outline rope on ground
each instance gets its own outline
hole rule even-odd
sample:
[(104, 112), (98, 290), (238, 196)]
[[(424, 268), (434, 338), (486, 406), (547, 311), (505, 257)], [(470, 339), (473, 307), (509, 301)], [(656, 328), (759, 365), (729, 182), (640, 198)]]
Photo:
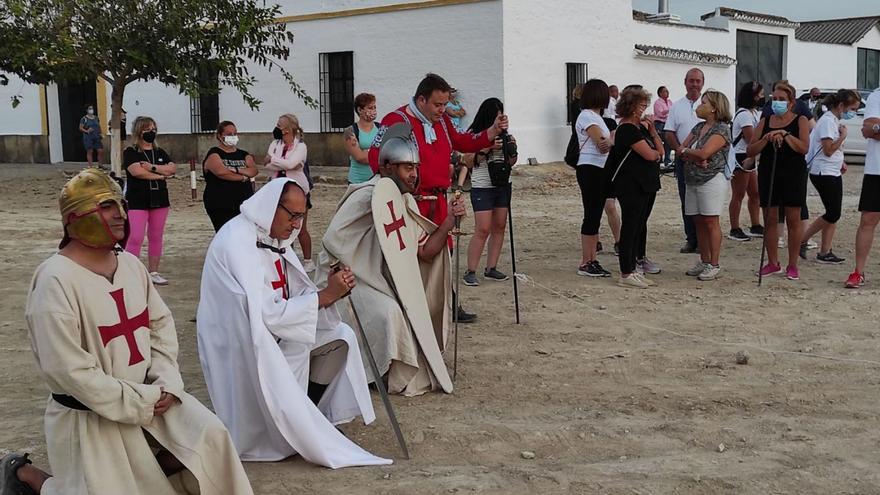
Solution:
[(606, 316), (638, 326), (648, 330), (666, 333), (678, 337), (721, 346), (748, 348), (752, 350), (772, 354), (790, 355), (841, 362), (846, 363), (880, 366), (880, 361), (848, 358), (805, 352), (771, 349), (748, 343), (740, 342), (728, 342), (718, 341), (699, 335), (677, 332), (662, 327), (651, 325), (609, 312), (605, 310), (599, 310), (577, 299), (538, 282), (533, 278), (523, 273), (517, 273), (513, 275), (519, 280), (556, 296), (574, 303), (594, 313)]

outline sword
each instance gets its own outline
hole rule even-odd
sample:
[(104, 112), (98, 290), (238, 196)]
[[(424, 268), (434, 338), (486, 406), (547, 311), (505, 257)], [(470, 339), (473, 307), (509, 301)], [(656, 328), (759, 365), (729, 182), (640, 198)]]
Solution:
[[(399, 424), (392, 406), (389, 396), (368, 341), (360, 319), (352, 300), (348, 297), (352, 291), (350, 291), (342, 297), (347, 298), (349, 308), (356, 324), (356, 328), (362, 340), (371, 370), (374, 376), (376, 386), (378, 390), (396, 438), (405, 459), (410, 460), (409, 452)], [(340, 262), (337, 261), (331, 265), (331, 273), (335, 273), (341, 269)]]
[[(453, 310), (454, 334), (453, 347), (453, 374), (452, 379), (454, 384), (457, 376), (459, 312), (460, 304), (460, 254), (461, 248), (460, 244), (462, 233), (460, 229), (460, 217), (456, 217), (453, 232), (455, 239), (454, 250), (455, 248), (455, 262), (454, 266), (455, 278), (455, 306)], [(454, 197), (456, 201), (460, 199), (463, 185), (466, 179), (468, 171), (468, 167), (462, 166), (457, 179), (457, 186), (454, 193)]]

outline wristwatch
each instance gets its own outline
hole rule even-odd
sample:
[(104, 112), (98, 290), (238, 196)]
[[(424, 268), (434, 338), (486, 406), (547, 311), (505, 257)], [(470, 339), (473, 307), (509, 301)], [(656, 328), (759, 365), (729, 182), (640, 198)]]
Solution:
[(154, 165), (152, 166), (151, 167), (151, 171), (155, 173), (157, 170), (156, 166)]

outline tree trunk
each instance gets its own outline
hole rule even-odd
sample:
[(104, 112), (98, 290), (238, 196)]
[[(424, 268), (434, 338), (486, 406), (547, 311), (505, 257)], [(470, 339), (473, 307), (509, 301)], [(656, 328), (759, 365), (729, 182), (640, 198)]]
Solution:
[(111, 168), (117, 177), (122, 177), (122, 156), (121, 127), (122, 107), (123, 97), (126, 83), (121, 77), (116, 77), (113, 82), (111, 96)]

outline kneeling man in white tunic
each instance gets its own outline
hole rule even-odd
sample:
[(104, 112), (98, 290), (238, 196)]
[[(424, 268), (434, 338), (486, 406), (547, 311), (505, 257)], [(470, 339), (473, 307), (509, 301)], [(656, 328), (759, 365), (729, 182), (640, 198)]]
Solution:
[(341, 321), (334, 305), (355, 286), (354, 275), (346, 266), (331, 276), (325, 289), (319, 291), (305, 272), (291, 245), (306, 213), (306, 197), (301, 186), (291, 178), (274, 179), (241, 205), (241, 214), (224, 225), (211, 242), (205, 260), (197, 318), (198, 347), (205, 378), (216, 413), (226, 425), (243, 461), (277, 461), (298, 453), (309, 462), (332, 468), (392, 463), (387, 459), (376, 457), (346, 438), (334, 425), (350, 421), (360, 415), (368, 425), (375, 417), (357, 340), (352, 329)]
[(65, 235), (59, 252), (41, 264), (34, 275), (27, 301), (26, 318), (37, 363), (46, 378), (51, 397), (46, 404), (45, 423), (48, 457), (54, 478), (33, 466), (26, 455), (9, 454), (0, 461), (0, 494), (26, 495), (34, 493), (76, 495), (113, 494), (137, 495), (208, 494), (249, 495), (253, 493), (226, 428), (214, 414), (186, 392), (177, 364), (178, 344), (172, 315), (153, 285), (144, 265), (134, 256), (118, 248), (126, 236), (127, 224), (121, 189), (108, 175), (96, 169), (86, 169), (70, 180), (61, 191), (60, 203)]
[[(381, 374), (386, 377), (389, 393), (413, 396), (433, 390), (452, 392), (453, 386), (443, 358), (449, 333), (449, 320), (451, 304), (450, 257), (447, 245), (455, 219), (466, 215), (462, 199), (449, 201), (449, 214), (441, 225), (436, 225), (420, 214), (413, 194), (419, 179), (419, 156), (410, 125), (402, 123), (387, 128), (381, 139), (379, 157), (379, 174), (367, 182), (350, 186), (340, 203), (322, 241), (323, 246), (317, 278), (320, 285), (336, 260), (346, 264), (358, 275), (359, 283), (350, 296)], [(343, 311), (344, 318), (352, 313)], [(433, 200), (446, 200), (442, 196)]]

